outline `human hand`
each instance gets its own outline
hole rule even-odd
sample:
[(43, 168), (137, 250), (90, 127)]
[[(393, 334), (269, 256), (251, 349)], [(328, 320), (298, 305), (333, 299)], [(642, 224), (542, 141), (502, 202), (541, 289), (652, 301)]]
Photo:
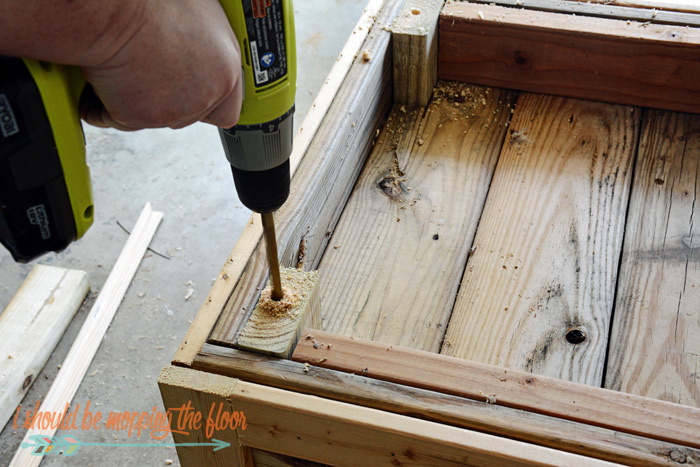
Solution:
[(158, 127), (182, 128), (198, 121), (206, 122), (221, 127), (231, 127), (238, 121), (242, 99), (242, 85), (240, 48), (218, 0), (152, 0), (142, 2), (127, 31), (122, 30), (101, 36), (91, 51), (98, 56), (100, 47), (107, 51), (106, 57), (93, 61), (99, 64), (81, 67), (85, 76), (105, 107), (93, 107), (81, 110), (81, 116), (87, 123), (100, 127), (112, 127), (122, 130), (133, 130)]

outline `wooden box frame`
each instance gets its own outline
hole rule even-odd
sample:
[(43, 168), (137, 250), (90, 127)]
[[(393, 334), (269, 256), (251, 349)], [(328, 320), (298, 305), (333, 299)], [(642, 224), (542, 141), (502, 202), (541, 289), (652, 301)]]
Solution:
[[(208, 340), (223, 310), (242, 310), (228, 315), (229, 328), (240, 330), (245, 323), (247, 302), (266, 278), (260, 223), (253, 215), (221, 271), (171, 364), (162, 371), (159, 381), (166, 409), (191, 403), (206, 415), (212, 406), (247, 413), (247, 429), (216, 431), (217, 437), (233, 447), (215, 451), (208, 447), (178, 447), (182, 466), (275, 465), (305, 465), (298, 459), (335, 465), (605, 465), (609, 462), (633, 465), (694, 465), (700, 462), (700, 409), (433, 354), (345, 337), (307, 329), (290, 360), (279, 359), (236, 350)], [(304, 122), (296, 141), (291, 163), (294, 176), (291, 200), (277, 213), (281, 262), (290, 266), (300, 260), (312, 268), (318, 264), (343, 207), (394, 97), (408, 103), (425, 103), (435, 81), (436, 51), (436, 24), (442, 1), (409, 1), (402, 11), (400, 0), (371, 0)], [(544, 59), (535, 55), (543, 33), (550, 44), (577, 34), (591, 55), (600, 50), (595, 23), (582, 16), (573, 26), (554, 25), (549, 31), (527, 29), (519, 9), (511, 21), (502, 21), (497, 27), (511, 32), (522, 44), (518, 56), (503, 57), (504, 67), (487, 67), (481, 73), (466, 65), (485, 59), (483, 54), (470, 54), (454, 39), (456, 53), (442, 47), (440, 61), (467, 56), (468, 60), (454, 62), (443, 78), (637, 105), (642, 103), (672, 110), (700, 112), (700, 86), (688, 78), (660, 87), (661, 77), (650, 75), (622, 96), (614, 94), (615, 87), (580, 85), (594, 79), (591, 63), (607, 62), (600, 57), (577, 69), (577, 77), (560, 86), (536, 71)], [(622, 20), (613, 20), (619, 29), (606, 32), (607, 40), (628, 48), (627, 55), (662, 54), (692, 76), (700, 76), (700, 35), (694, 30), (669, 39), (673, 26), (650, 25), (638, 38), (627, 37)], [(487, 36), (494, 26), (488, 16), (500, 14), (499, 6), (464, 4), (472, 12), (471, 49), (492, 54), (477, 38)], [(427, 29), (398, 31), (393, 40), (386, 26), (420, 7), (430, 25)], [(187, 443), (209, 440), (205, 425), (199, 430), (172, 433), (176, 442)], [(611, 67), (607, 80), (626, 82), (631, 78)], [(403, 64), (392, 60), (392, 45), (396, 55), (412, 57)], [(645, 96), (651, 89), (661, 89), (650, 103)], [(508, 71), (527, 69), (526, 76)], [(659, 29), (665, 40), (657, 40)]]

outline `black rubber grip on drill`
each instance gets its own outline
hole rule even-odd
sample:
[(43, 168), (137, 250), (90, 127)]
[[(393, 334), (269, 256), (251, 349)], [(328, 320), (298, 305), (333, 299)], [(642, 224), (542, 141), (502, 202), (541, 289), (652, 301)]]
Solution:
[(250, 171), (238, 169), (231, 165), (235, 185), (240, 200), (246, 207), (255, 212), (260, 213), (267, 213), (275, 211), (283, 205), (289, 196), (290, 184), (290, 163), (288, 158), (285, 162), (274, 168), (260, 171)]

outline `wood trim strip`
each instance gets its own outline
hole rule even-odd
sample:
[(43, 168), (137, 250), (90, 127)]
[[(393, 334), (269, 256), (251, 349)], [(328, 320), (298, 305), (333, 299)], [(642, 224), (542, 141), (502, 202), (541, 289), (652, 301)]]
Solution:
[[(387, 412), (265, 386), (190, 369), (171, 366), (164, 369), (159, 376), (159, 385), (166, 401), (182, 394), (190, 394), (195, 401), (224, 401), (227, 409), (241, 411), (245, 414), (247, 426), (244, 430), (237, 428), (235, 434), (238, 442), (243, 446), (266, 450), (313, 461), (337, 465), (362, 465), (385, 466), (410, 464), (441, 466), (455, 466), (459, 465), (488, 466), (498, 465), (523, 466), (615, 465), (607, 462), (494, 436)], [(199, 411), (209, 407), (194, 407)], [(210, 463), (196, 465), (216, 465)]]
[(612, 0), (606, 0), (605, 4), (587, 0), (586, 2), (573, 0), (469, 0), (473, 3), (491, 4), (536, 10), (554, 12), (572, 15), (582, 15), (653, 23), (700, 27), (700, 15), (696, 14), (673, 11), (668, 11), (630, 6), (621, 6), (609, 3)]
[(643, 397), (469, 361), (428, 352), (393, 346), (371, 341), (355, 339), (316, 330), (305, 330), (291, 360), (405, 385), (497, 404), (659, 440), (700, 448), (700, 432), (697, 428), (700, 415), (699, 409)]
[(686, 465), (693, 465), (696, 459), (700, 465), (700, 450), (539, 414), (488, 403), (365, 377), (338, 371), (214, 345), (206, 344), (193, 363), (194, 369), (228, 376), (259, 384), (275, 387), (456, 426), (623, 464), (653, 466), (677, 465), (675, 460), (685, 459)]
[(453, 1), (444, 7), (440, 19), (438, 77), (444, 79), (615, 103), (694, 113), (700, 113), (700, 60), (700, 28), (672, 26), (581, 16)]

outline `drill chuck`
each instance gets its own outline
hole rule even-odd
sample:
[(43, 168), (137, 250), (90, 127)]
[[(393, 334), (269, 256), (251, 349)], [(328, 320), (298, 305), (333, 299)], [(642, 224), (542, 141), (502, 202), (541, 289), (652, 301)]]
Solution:
[(273, 212), (283, 205), (289, 195), (290, 181), (290, 169), (289, 158), (292, 151), (294, 105), (280, 117), (266, 123), (251, 125), (240, 124), (228, 129), (219, 129), (226, 157), (231, 165), (234, 181), (239, 198), (244, 205), (253, 211), (260, 213)]

